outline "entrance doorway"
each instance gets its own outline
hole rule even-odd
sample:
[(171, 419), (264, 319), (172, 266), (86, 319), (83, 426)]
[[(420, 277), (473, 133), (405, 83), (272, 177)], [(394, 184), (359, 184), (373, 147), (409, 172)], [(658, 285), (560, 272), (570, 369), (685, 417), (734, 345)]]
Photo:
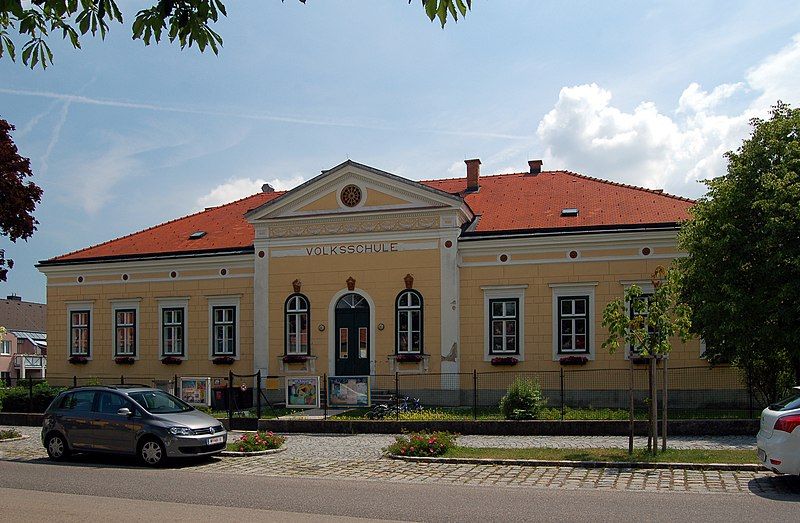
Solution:
[(335, 352), (335, 371), (338, 376), (370, 375), (370, 335), (369, 331), (370, 317), (370, 305), (364, 297), (356, 293), (347, 293), (337, 301), (335, 308), (335, 325), (336, 329), (334, 334)]

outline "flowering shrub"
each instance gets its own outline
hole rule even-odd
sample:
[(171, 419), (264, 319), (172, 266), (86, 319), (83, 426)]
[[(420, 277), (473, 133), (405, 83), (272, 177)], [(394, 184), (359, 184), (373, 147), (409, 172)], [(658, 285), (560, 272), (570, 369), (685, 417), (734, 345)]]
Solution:
[(182, 358), (174, 356), (167, 356), (161, 359), (162, 364), (169, 365), (178, 365), (182, 363)]
[(88, 363), (88, 359), (86, 356), (78, 355), (73, 355), (68, 359), (69, 363), (74, 364), (84, 364)]
[(423, 359), (422, 355), (418, 354), (399, 354), (394, 358), (398, 362), (419, 362)]
[(514, 357), (496, 357), (491, 359), (491, 365), (496, 366), (512, 366), (518, 364), (518, 359)]
[(272, 432), (257, 432), (250, 434), (243, 434), (240, 438), (229, 445), (230, 450), (241, 452), (251, 452), (275, 449), (280, 448), (285, 441), (285, 437), (277, 435)]
[(302, 363), (308, 361), (308, 356), (304, 355), (291, 354), (283, 355), (283, 362), (288, 363)]
[(564, 356), (559, 359), (559, 363), (562, 365), (584, 365), (589, 361), (587, 357), (581, 356), (571, 355), (573, 356)]
[(445, 432), (427, 433), (413, 433), (408, 436), (403, 435), (396, 437), (396, 441), (390, 445), (385, 450), (387, 453), (400, 456), (413, 456), (417, 457), (424, 456), (430, 457), (442, 455), (455, 445), (455, 441), (456, 435)]
[(132, 364), (135, 362), (135, 358), (130, 356), (120, 356), (115, 358), (115, 363), (120, 364)]
[(217, 365), (224, 364), (232, 364), (235, 362), (235, 358), (232, 356), (219, 356), (213, 358), (212, 363)]

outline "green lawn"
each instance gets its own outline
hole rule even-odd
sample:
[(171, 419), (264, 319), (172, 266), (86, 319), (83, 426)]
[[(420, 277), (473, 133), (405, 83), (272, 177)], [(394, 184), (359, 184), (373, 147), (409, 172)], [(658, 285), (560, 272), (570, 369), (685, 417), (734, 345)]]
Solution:
[(610, 449), (604, 448), (580, 449), (532, 448), (519, 449), (497, 448), (480, 448), (456, 446), (446, 452), (443, 457), (462, 458), (511, 459), (588, 461), (628, 462), (663, 462), (757, 464), (758, 462), (755, 450), (700, 450), (696, 449), (686, 450), (669, 449), (654, 456), (643, 450), (635, 450), (633, 455), (629, 456), (626, 449)]

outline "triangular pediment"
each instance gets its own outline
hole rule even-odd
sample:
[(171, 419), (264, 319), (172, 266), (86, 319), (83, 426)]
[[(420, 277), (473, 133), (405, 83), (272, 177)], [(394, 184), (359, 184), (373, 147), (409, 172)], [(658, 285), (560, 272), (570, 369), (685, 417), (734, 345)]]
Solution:
[(247, 218), (251, 223), (276, 220), (336, 217), (352, 214), (364, 214), (442, 210), (460, 210), (466, 214), (471, 214), (461, 198), (426, 186), (420, 183), (348, 160), (269, 202), (247, 213)]

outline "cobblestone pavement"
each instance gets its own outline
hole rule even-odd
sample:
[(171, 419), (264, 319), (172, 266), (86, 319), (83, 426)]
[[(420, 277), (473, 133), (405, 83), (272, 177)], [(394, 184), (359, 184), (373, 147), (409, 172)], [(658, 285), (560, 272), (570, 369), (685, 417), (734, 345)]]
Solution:
[[(573, 490), (589, 489), (705, 493), (747, 493), (768, 497), (780, 497), (800, 500), (800, 479), (776, 475), (766, 472), (620, 469), (587, 469), (567, 467), (538, 467), (436, 463), (412, 463), (381, 458), (381, 449), (394, 440), (391, 435), (288, 435), (286, 451), (275, 455), (234, 458), (218, 458), (191, 464), (182, 470), (191, 472), (246, 474), (255, 475), (354, 479), (414, 483), (443, 483), (488, 486), (550, 488)], [(500, 447), (548, 446), (565, 447), (626, 447), (628, 439), (616, 437), (517, 437), (463, 436), (458, 439), (464, 445)], [(16, 442), (0, 443), (0, 459), (28, 461), (42, 460), (46, 455), (39, 441), (39, 428), (19, 427), (20, 432), (30, 435), (29, 439)], [(753, 438), (727, 437), (723, 438), (676, 438), (672, 440), (675, 447), (690, 448), (754, 448)], [(87, 464), (82, 460), (76, 460), (76, 465)]]

